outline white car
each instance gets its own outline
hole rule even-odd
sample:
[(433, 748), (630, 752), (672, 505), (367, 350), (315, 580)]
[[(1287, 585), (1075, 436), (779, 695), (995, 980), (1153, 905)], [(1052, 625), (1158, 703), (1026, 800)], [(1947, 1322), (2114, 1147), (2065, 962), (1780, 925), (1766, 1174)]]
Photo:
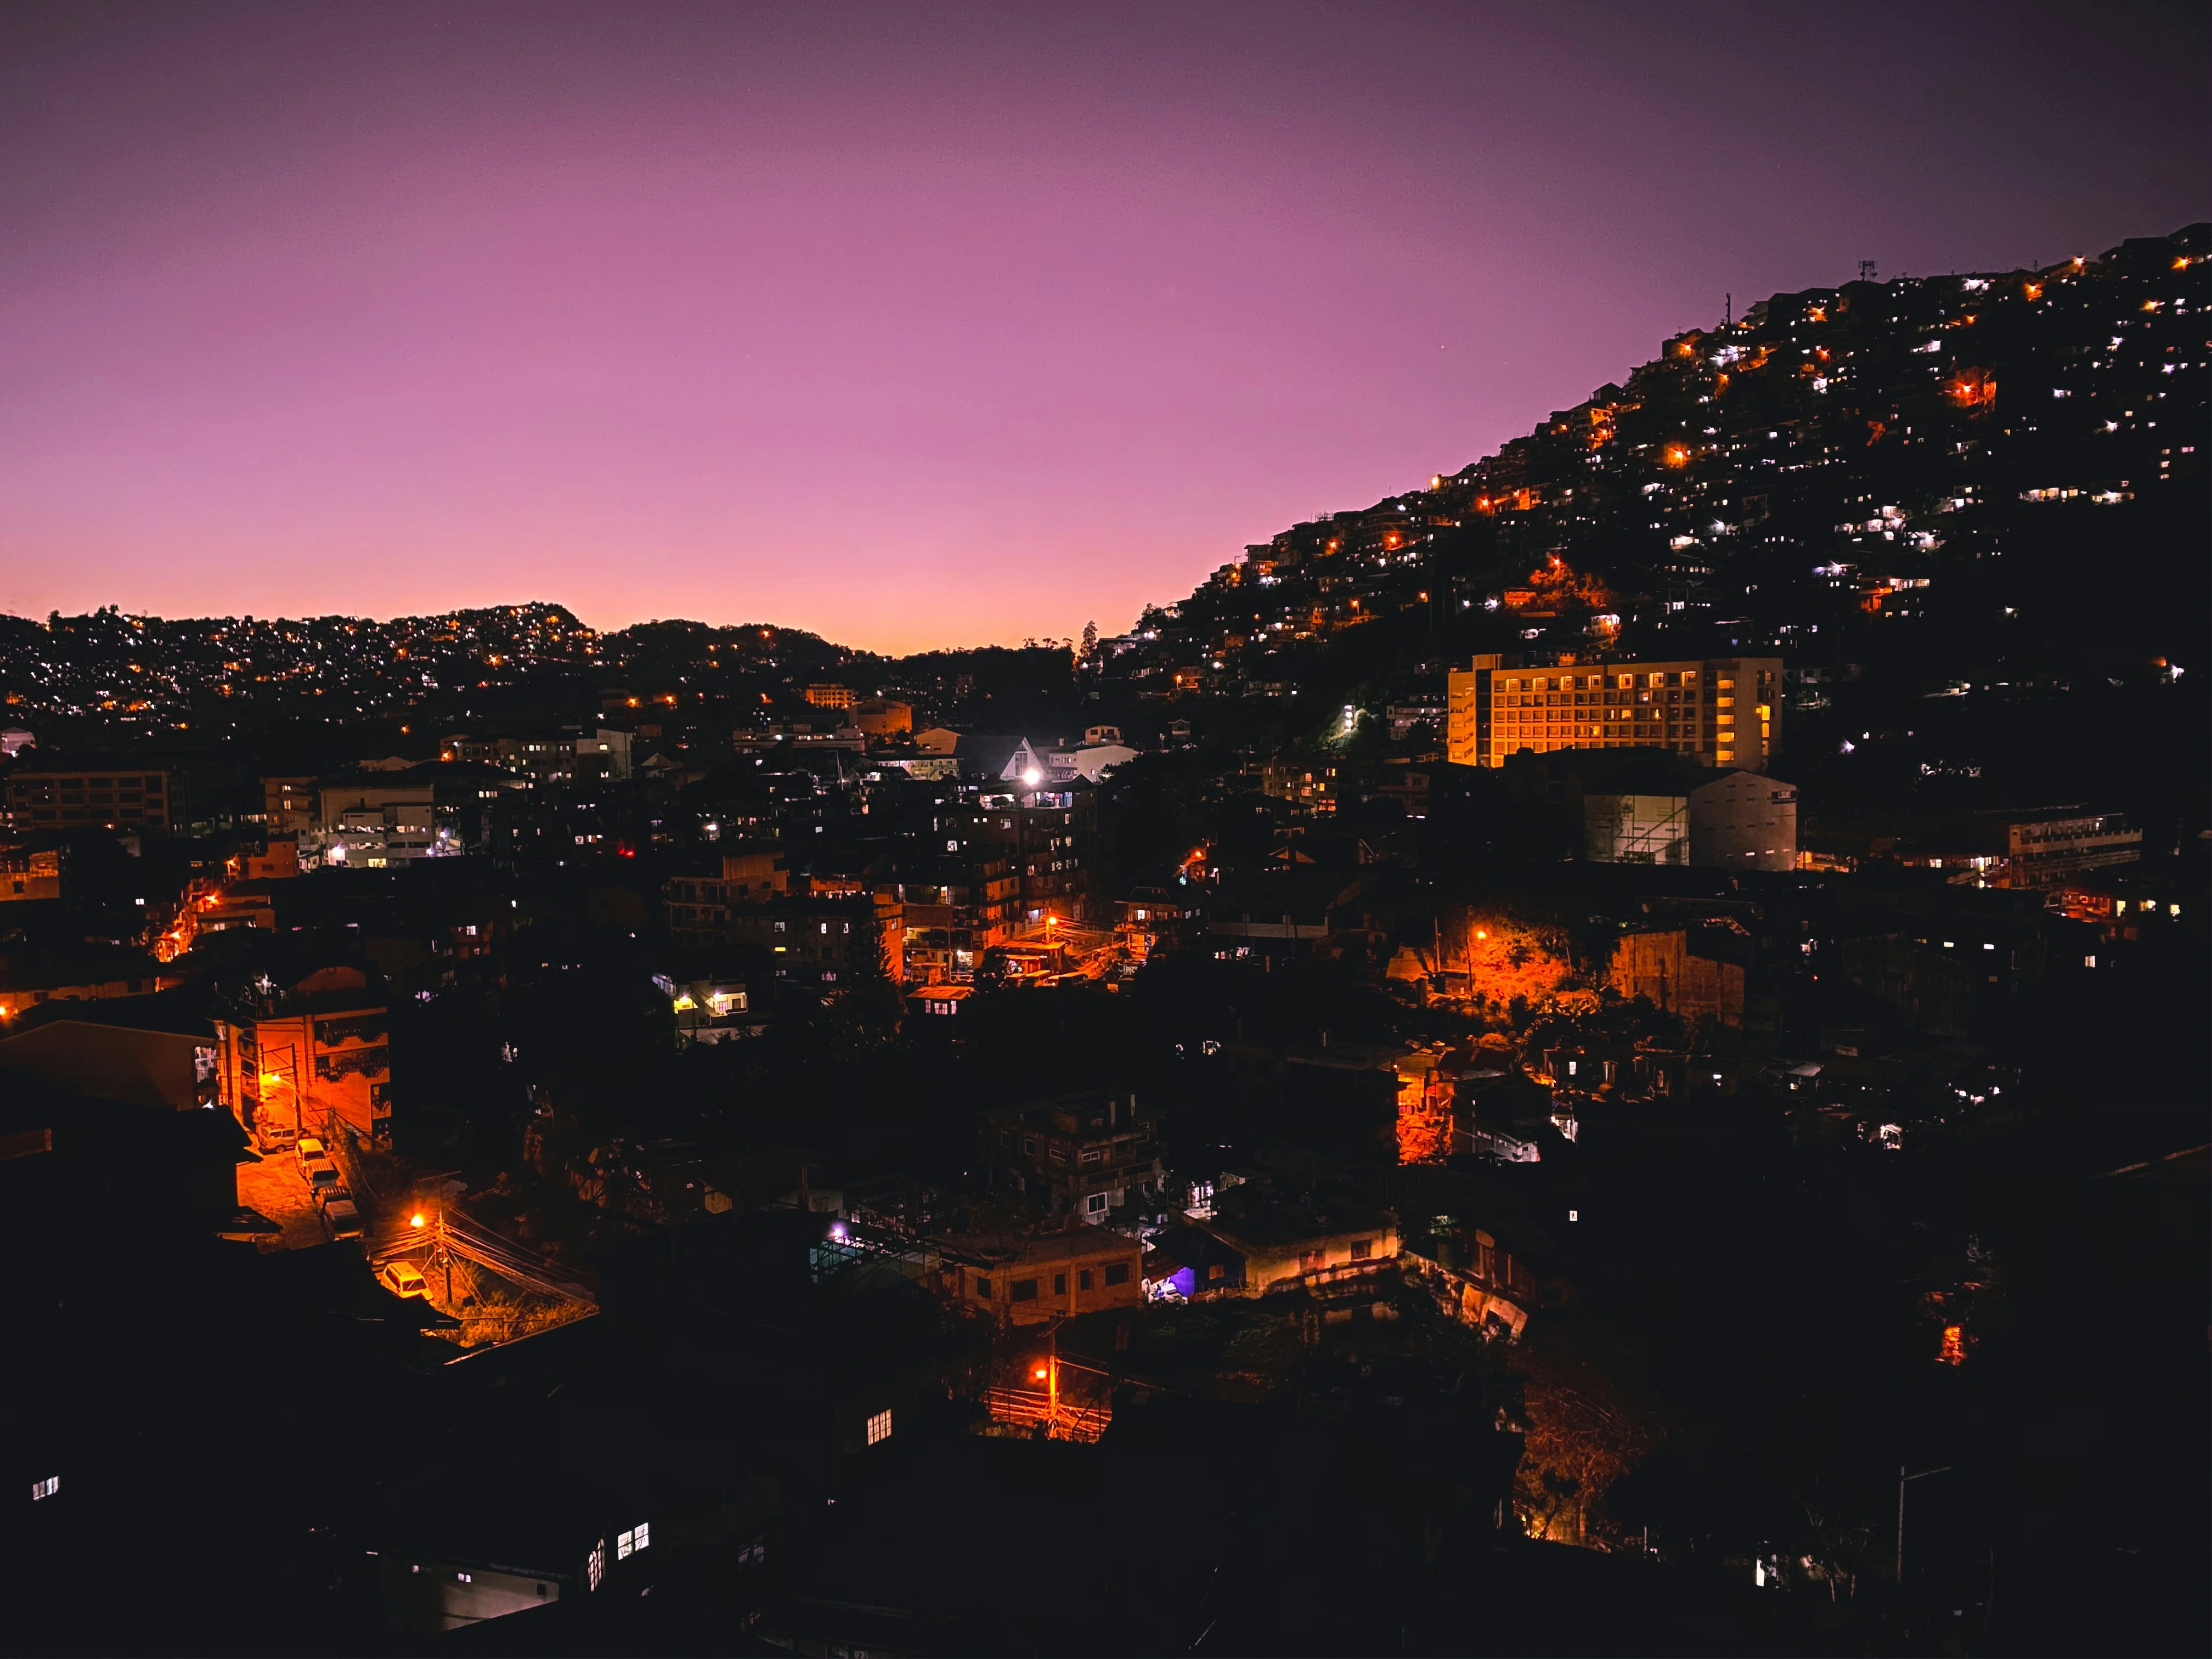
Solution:
[(423, 1273), (413, 1263), (402, 1260), (394, 1260), (385, 1263), (378, 1271), (377, 1279), (393, 1294), (403, 1298), (428, 1297), (428, 1282)]

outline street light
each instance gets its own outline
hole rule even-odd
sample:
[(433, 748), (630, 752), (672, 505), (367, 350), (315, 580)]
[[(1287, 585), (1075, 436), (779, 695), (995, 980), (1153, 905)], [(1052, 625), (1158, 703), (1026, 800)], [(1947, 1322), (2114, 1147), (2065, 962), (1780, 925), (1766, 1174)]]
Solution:
[(1901, 1588), (1904, 1581), (1903, 1571), (1905, 1503), (1905, 1489), (1908, 1482), (1948, 1472), (1956, 1466), (1942, 1466), (1908, 1474), (1905, 1466), (1900, 1466), (1899, 1476), (1899, 1489), (1896, 1533), (1895, 1570), (1896, 1583)]

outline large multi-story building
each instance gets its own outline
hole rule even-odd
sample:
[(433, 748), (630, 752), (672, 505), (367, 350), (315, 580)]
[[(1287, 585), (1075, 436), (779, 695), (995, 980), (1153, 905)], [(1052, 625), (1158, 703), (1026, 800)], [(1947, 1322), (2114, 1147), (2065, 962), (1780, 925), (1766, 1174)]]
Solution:
[(1063, 921), (1086, 916), (1090, 909), (1090, 867), (1093, 861), (1096, 839), (1097, 795), (1087, 788), (1036, 792), (1024, 794), (1012, 810), (1018, 839), (1013, 850), (1020, 880), (1022, 915), (1030, 924), (1050, 918)]
[(1011, 941), (1020, 910), (1021, 878), (1005, 858), (975, 853), (916, 860), (902, 874), (898, 888), (906, 921), (905, 956), (910, 974), (928, 982), (959, 982), (971, 980), (986, 951)]
[(1055, 1215), (1073, 1212), (1095, 1221), (1132, 1202), (1157, 1200), (1164, 1174), (1159, 1157), (1158, 1111), (1129, 1095), (1101, 1089), (1022, 1106), (988, 1109), (981, 1114), (983, 1152), (992, 1175), (1009, 1176), (1018, 1189), (1042, 1191)]
[(722, 853), (720, 875), (678, 875), (665, 880), (663, 889), (671, 939), (680, 945), (726, 945), (732, 942), (730, 922), (732, 906), (756, 904), (786, 895), (788, 888), (787, 860), (781, 848), (771, 845), (738, 848)]
[(2142, 852), (2142, 830), (2124, 815), (2084, 811), (2079, 809), (2052, 809), (2015, 817), (2006, 823), (2008, 885), (2018, 887), (2042, 887), (2090, 870), (2141, 860)]
[(94, 827), (167, 832), (179, 822), (182, 814), (178, 781), (168, 770), (147, 770), (142, 764), (112, 762), (80, 766), (36, 767), (16, 770), (7, 781), (9, 823), (18, 830)]
[(1748, 871), (1786, 872), (1796, 867), (1797, 849), (1796, 788), (1772, 778), (1735, 769), (1699, 783), (1685, 777), (1679, 787), (1657, 793), (1602, 788), (1587, 782), (1583, 793), (1585, 858), (1596, 862), (1691, 866)]
[(769, 952), (776, 978), (810, 985), (832, 987), (848, 985), (877, 972), (896, 985), (905, 978), (905, 908), (894, 895), (885, 892), (850, 896), (790, 896), (731, 905), (727, 928), (731, 945), (758, 945)]
[(320, 863), (354, 868), (380, 868), (459, 851), (450, 832), (439, 825), (435, 786), (417, 768), (406, 774), (373, 775), (325, 781), (318, 790), (318, 842)]
[(1761, 772), (1778, 746), (1782, 662), (1773, 657), (1596, 663), (1565, 662), (1554, 666), (1510, 667), (1493, 654), (1474, 656), (1469, 667), (1449, 675), (1447, 760), (1456, 764), (1495, 767), (1521, 750), (1541, 754), (1575, 749), (1657, 748), (1720, 766)]
[(264, 797), (264, 819), (270, 833), (295, 835), (318, 827), (318, 801), (315, 780), (312, 775), (295, 775), (287, 776), (264, 776), (261, 781)]
[(441, 744), (440, 761), (481, 763), (531, 775), (544, 783), (580, 782), (598, 778), (624, 780), (632, 776), (632, 731), (600, 725), (589, 733), (573, 726), (512, 736), (483, 737), (458, 732), (447, 736)]
[(288, 1144), (300, 1134), (325, 1134), (341, 1127), (374, 1145), (390, 1145), (390, 1028), (386, 994), (357, 968), (325, 968), (289, 987), (252, 991), (234, 1000), (216, 1022), (222, 1100), (263, 1147)]

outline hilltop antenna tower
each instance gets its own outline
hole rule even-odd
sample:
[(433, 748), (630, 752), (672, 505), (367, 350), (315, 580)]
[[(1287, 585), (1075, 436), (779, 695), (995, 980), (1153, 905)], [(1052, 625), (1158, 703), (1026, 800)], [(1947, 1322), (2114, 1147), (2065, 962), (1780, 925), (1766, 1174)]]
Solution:
[(1863, 259), (1858, 262), (1859, 280), (1864, 282), (1877, 282), (1875, 261)]
[(1732, 302), (1732, 291), (1724, 295), (1724, 326), (1732, 327), (1733, 322)]

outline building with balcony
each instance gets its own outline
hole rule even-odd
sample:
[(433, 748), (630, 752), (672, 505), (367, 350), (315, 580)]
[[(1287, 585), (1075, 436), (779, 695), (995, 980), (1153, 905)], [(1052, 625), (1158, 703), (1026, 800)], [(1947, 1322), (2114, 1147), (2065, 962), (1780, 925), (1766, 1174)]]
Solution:
[[(320, 1134), (342, 1127), (372, 1145), (389, 1146), (391, 1129), (389, 1018), (385, 994), (360, 969), (333, 965), (306, 975), (288, 988), (273, 985), (264, 977), (223, 1006), (216, 1021), (222, 1103), (252, 1134), (264, 1123), (298, 1133)], [(271, 1144), (265, 1129), (256, 1140)]]
[(981, 1133), (987, 1168), (993, 1179), (1045, 1194), (1053, 1213), (1071, 1213), (1096, 1221), (1126, 1206), (1157, 1200), (1164, 1176), (1158, 1138), (1159, 1113), (1139, 1103), (1135, 1095), (1096, 1089), (1027, 1105), (993, 1109), (981, 1115)]
[(2076, 809), (2057, 809), (2010, 817), (2005, 825), (2008, 884), (2014, 887), (2046, 888), (2087, 871), (2141, 861), (2143, 834), (2139, 825), (2122, 814), (2087, 812)]

